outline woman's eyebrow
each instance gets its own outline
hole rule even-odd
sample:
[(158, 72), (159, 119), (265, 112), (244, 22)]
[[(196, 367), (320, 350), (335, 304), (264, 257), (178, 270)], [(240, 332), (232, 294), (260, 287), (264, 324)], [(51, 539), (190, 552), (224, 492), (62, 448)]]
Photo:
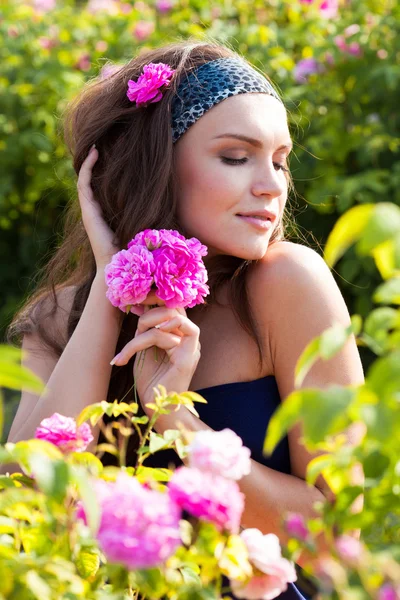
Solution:
[[(243, 135), (234, 133), (225, 133), (220, 135), (219, 135), (212, 139), (229, 138), (234, 138), (243, 141), (247, 142), (258, 148), (262, 148), (264, 143), (260, 140)], [(289, 144), (284, 144), (280, 146), (277, 150), (291, 150), (293, 146), (292, 142), (287, 143)]]

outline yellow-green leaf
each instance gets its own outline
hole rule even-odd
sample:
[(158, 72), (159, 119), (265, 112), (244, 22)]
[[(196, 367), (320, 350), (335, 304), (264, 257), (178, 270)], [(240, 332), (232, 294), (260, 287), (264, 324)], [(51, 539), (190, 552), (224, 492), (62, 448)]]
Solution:
[(338, 261), (348, 248), (358, 240), (363, 232), (373, 212), (375, 204), (365, 204), (353, 207), (339, 218), (328, 238), (325, 248), (324, 258), (328, 265), (331, 267)]

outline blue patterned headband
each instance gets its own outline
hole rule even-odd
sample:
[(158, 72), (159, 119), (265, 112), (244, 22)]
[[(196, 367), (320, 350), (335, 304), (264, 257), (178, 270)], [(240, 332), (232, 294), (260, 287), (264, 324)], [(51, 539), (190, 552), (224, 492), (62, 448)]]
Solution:
[(231, 57), (233, 58), (221, 58), (203, 64), (187, 76), (180, 84), (172, 102), (172, 130), (174, 143), (207, 111), (220, 102), (231, 96), (244, 93), (266, 93), (283, 102), (268, 80), (241, 58)]

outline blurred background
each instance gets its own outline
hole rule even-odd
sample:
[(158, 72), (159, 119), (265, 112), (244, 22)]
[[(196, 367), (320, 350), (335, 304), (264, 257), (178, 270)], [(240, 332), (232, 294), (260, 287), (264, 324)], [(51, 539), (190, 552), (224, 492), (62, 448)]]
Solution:
[[(355, 204), (385, 201), (400, 203), (400, 117), (398, 108), (400, 76), (400, 7), (395, 0), (215, 0), (211, 3), (204, 0), (84, 0), (1, 0), (0, 14), (0, 340), (13, 315), (34, 285), (38, 270), (47, 260), (59, 242), (64, 209), (76, 196), (76, 181), (62, 137), (62, 113), (67, 103), (89, 79), (108, 76), (112, 70), (146, 48), (189, 37), (218, 40), (238, 51), (269, 76), (281, 92), (289, 112), (294, 151), (290, 164), (296, 190), (291, 199), (291, 209), (294, 222), (290, 234), (291, 239), (311, 246), (321, 253), (328, 234), (341, 214)], [(380, 280), (371, 257), (358, 258), (351, 249), (338, 264), (334, 273), (351, 313), (366, 316), (372, 307), (370, 293)], [(9, 393), (6, 404), (6, 434), (19, 397)], [(371, 358), (361, 349), (364, 366)]]

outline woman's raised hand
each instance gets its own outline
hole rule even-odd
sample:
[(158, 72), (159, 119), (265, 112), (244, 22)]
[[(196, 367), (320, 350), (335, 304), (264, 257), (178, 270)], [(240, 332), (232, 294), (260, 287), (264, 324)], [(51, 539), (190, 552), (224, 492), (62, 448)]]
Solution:
[(82, 213), (82, 220), (91, 244), (95, 259), (98, 272), (103, 270), (106, 265), (110, 262), (113, 255), (120, 250), (114, 243), (115, 237), (114, 233), (104, 220), (100, 206), (94, 198), (91, 186), (92, 169), (98, 158), (98, 150), (93, 146), (82, 164), (77, 181), (78, 195)]
[[(126, 364), (132, 356), (142, 351), (147, 351), (136, 358), (134, 368), (134, 376), (137, 391), (144, 409), (146, 404), (154, 400), (154, 387), (161, 383), (169, 391), (182, 392), (188, 390), (193, 376), (200, 358), (199, 327), (186, 316), (186, 311), (182, 308), (173, 309), (162, 306), (148, 309), (148, 303), (145, 311), (139, 318), (135, 336), (111, 362), (120, 366)], [(157, 347), (157, 361), (152, 347)]]

